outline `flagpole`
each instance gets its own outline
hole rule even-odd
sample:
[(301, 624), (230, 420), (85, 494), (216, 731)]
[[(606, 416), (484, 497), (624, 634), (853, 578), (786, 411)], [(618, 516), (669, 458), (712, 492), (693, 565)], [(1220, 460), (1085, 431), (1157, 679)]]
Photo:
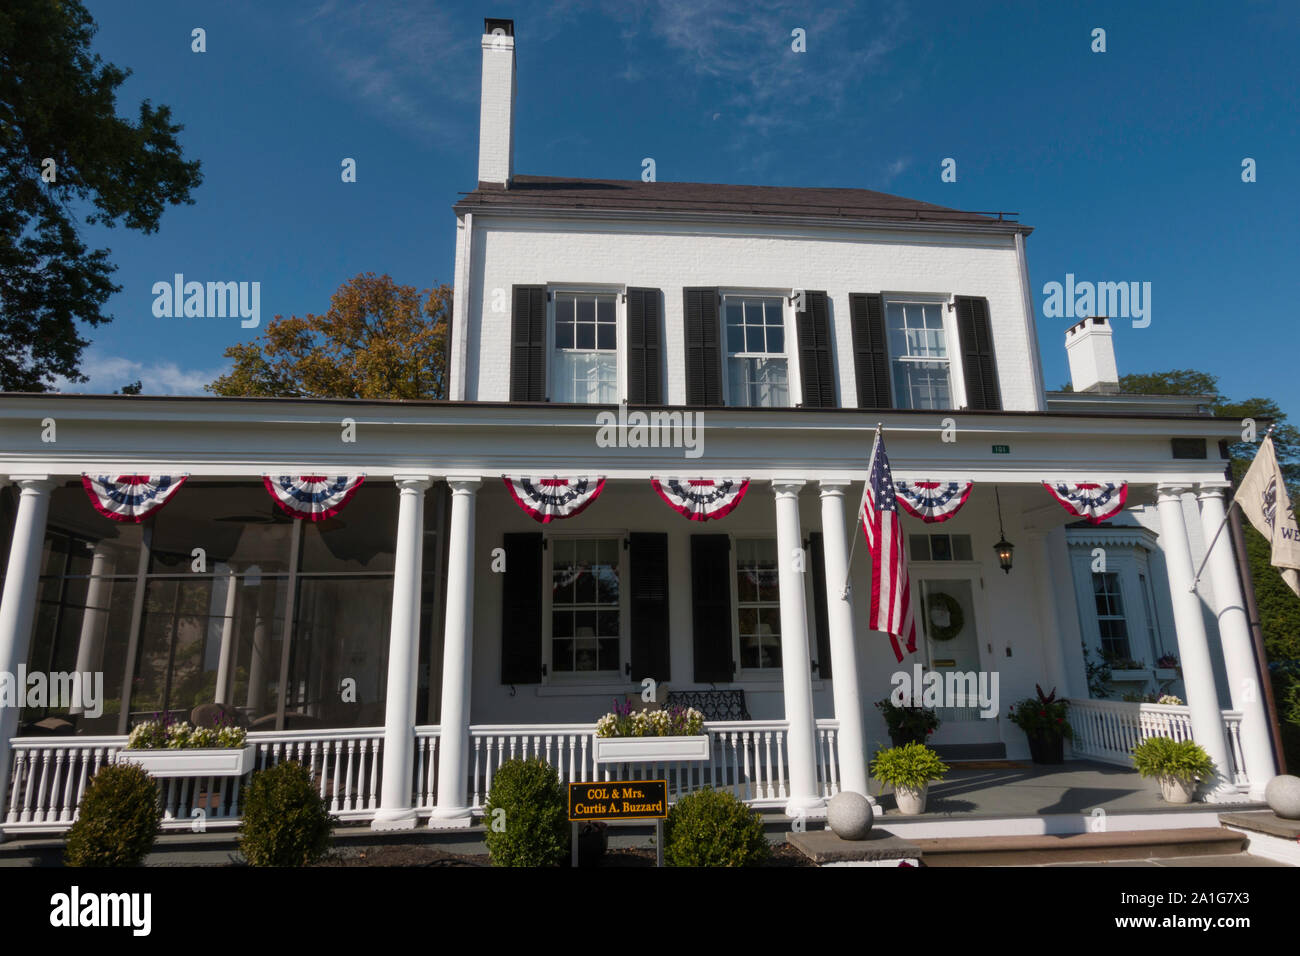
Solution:
[(851, 590), (851, 567), (856, 545), (856, 528), (864, 508), (870, 483), (870, 474), (874, 461), (875, 453), (882, 430), (883, 423), (878, 422), (874, 433), (871, 453), (868, 463), (868, 473), (864, 483), (862, 495), (856, 512), (850, 526), (850, 550), (846, 564), (846, 576), (841, 596), (841, 600), (848, 600)]
[[(1199, 580), (1215, 544), (1223, 529), (1227, 524), (1233, 508), (1240, 506), (1234, 497), (1227, 507), (1224, 517), (1206, 549), (1205, 555), (1199, 567), (1189, 588), (1189, 592), (1196, 592)], [(1270, 425), (1265, 435), (1260, 441), (1260, 446), (1269, 439), (1275, 427), (1275, 423)]]

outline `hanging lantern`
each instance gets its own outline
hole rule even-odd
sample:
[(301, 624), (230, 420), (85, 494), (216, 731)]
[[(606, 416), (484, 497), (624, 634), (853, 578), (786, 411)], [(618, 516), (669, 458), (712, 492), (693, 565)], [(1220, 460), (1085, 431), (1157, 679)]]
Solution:
[(1006, 540), (1000, 508), (1000, 495), (995, 487), (995, 496), (997, 500), (997, 506), (999, 521), (1000, 539), (994, 546), (1002, 569), (1008, 574), (1012, 568), (1014, 545)]

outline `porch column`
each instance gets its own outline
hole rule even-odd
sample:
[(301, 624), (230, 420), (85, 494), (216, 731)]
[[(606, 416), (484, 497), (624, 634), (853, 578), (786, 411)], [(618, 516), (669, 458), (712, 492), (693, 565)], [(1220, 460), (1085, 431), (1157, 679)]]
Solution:
[(399, 489), (399, 505), (388, 665), (380, 806), (372, 822), (374, 830), (412, 829), (416, 824), (416, 809), (412, 806), (415, 703), (417, 679), (423, 537), (423, 496), (431, 482), (430, 476), (398, 476), (394, 479)]
[[(113, 573), (114, 542), (102, 540), (95, 544), (92, 555), (86, 599), (86, 603), (79, 635), (75, 672), (82, 674), (92, 673), (102, 669), (103, 643), (108, 623), (110, 582), (108, 576)], [(86, 711), (81, 701), (77, 699), (69, 708), (69, 715), (81, 715)]]
[[(38, 580), (51, 491), (56, 483), (44, 477), (16, 477), (12, 478), (20, 490), (7, 569), (0, 598), (0, 681), (15, 680), (19, 665), (26, 665), (34, 622)], [(9, 802), (9, 777), (12, 760), (10, 741), (17, 729), (19, 706), (0, 706), (0, 809), (7, 810)], [(24, 695), (26, 688), (14, 686), (15, 695)]]
[(1262, 677), (1256, 659), (1229, 533), (1223, 524), (1225, 516), (1224, 492), (1230, 487), (1226, 481), (1201, 483), (1198, 496), (1201, 504), (1201, 519), (1207, 544), (1219, 533), (1206, 565), (1212, 583), (1225, 666), (1233, 709), (1243, 713), (1240, 730), (1241, 746), (1252, 799), (1263, 799), (1265, 785), (1277, 774), (1262, 688), (1258, 685)]
[(238, 590), (238, 575), (234, 567), (229, 567), (226, 578), (226, 592), (224, 598), (223, 618), (218, 667), (214, 697), (214, 703), (224, 705), (228, 703), (228, 697), (236, 663), (236, 614)]
[(1053, 687), (1059, 688), (1060, 697), (1068, 697), (1071, 693), (1064, 657), (1061, 634), (1057, 621), (1052, 575), (1053, 566), (1046, 531), (1028, 529), (1027, 534), (1033, 576), (1037, 592), (1034, 601), (1039, 632), (1043, 637), (1044, 670), (1046, 679)]
[(1192, 589), (1193, 567), (1181, 499), (1185, 486), (1163, 483), (1157, 490), (1158, 509), (1179, 650), (1182, 663), (1193, 737), (1213, 761), (1220, 774), (1217, 784), (1201, 785), (1212, 800), (1215, 792), (1227, 787), (1231, 768), (1200, 600)]
[(772, 479), (776, 508), (778, 578), (779, 584), (783, 685), (787, 727), (787, 751), (789, 770), (789, 798), (784, 812), (791, 817), (824, 811), (824, 801), (817, 786), (815, 725), (811, 686), (811, 658), (809, 653), (799, 513), (799, 492), (806, 482), (802, 479)]
[(447, 477), (452, 494), (450, 520), (445, 622), (442, 697), (439, 744), (437, 803), (430, 821), (430, 828), (469, 827), (473, 819), (467, 798), (472, 654), (475, 510), (476, 494), (481, 481), (479, 477)]
[(838, 480), (821, 480), (820, 488), (827, 618), (832, 669), (832, 684), (836, 718), (839, 724), (838, 739), (840, 789), (861, 794), (874, 803), (868, 789), (867, 764), (853, 622), (853, 606), (851, 597), (844, 594), (843, 585), (848, 573), (848, 547), (845, 522), (844, 497), (850, 481)]
[(259, 583), (256, 616), (253, 631), (246, 704), (253, 720), (262, 714), (265, 699), (267, 658), (270, 653), (271, 632), (278, 587), (278, 580), (270, 576), (266, 566), (262, 564), (259, 568)]

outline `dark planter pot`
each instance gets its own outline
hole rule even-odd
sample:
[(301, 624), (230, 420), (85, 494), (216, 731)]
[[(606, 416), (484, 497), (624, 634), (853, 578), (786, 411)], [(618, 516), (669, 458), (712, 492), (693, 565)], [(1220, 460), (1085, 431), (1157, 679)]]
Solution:
[(909, 734), (905, 732), (897, 733), (890, 732), (890, 736), (891, 742), (894, 747), (899, 747), (904, 746), (909, 743), (916, 743), (925, 745), (927, 741), (927, 735), (923, 733), (915, 734)]
[(1062, 735), (1043, 732), (1032, 733), (1026, 733), (1030, 749), (1032, 761), (1037, 764), (1063, 764), (1064, 739)]
[(608, 845), (608, 826), (605, 822), (594, 821), (581, 824), (579, 830), (579, 867), (593, 867), (599, 865), (599, 861), (605, 853)]

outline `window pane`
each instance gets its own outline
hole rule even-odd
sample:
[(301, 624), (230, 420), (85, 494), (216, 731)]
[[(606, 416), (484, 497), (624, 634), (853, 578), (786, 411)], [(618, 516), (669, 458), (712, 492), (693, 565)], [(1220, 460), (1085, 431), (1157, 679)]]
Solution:
[(973, 559), (971, 540), (970, 535), (951, 535), (953, 559), (959, 561), (969, 561)]
[(948, 561), (952, 560), (952, 555), (950, 545), (950, 541), (947, 535), (931, 535), (931, 548), (932, 560), (939, 561)]
[(590, 350), (595, 348), (595, 328), (594, 324), (588, 323), (579, 323), (576, 327), (576, 348), (582, 350)]
[(575, 347), (575, 334), (574, 325), (571, 320), (566, 319), (556, 322), (555, 343), (556, 349), (571, 349)]
[(930, 541), (929, 536), (922, 534), (913, 534), (909, 536), (910, 558), (915, 561), (926, 561), (930, 560)]
[(616, 347), (616, 327), (612, 324), (602, 324), (598, 326), (596, 347), (602, 350), (614, 350)]
[(615, 303), (613, 297), (604, 296), (597, 299), (597, 320), (602, 323), (613, 325), (615, 321)]
[(573, 671), (574, 642), (570, 639), (553, 641), (553, 658), (552, 662), (553, 670), (559, 672), (569, 672)]

